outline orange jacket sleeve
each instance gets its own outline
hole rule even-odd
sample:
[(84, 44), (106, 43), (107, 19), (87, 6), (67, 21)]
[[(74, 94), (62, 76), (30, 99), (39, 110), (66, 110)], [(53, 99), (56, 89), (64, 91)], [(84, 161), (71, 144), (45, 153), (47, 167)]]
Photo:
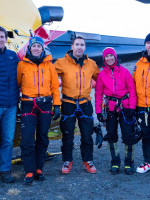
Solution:
[(51, 76), (52, 77), (51, 80), (51, 91), (53, 98), (53, 105), (61, 105), (60, 97), (59, 84), (58, 75), (55, 69), (54, 65), (51, 64), (50, 68)]
[(63, 73), (63, 65), (60, 59), (58, 59), (54, 64), (54, 66), (59, 76), (61, 77)]
[(93, 62), (93, 66), (94, 70), (93, 74), (92, 79), (96, 81), (97, 79), (97, 77), (100, 71), (98, 67), (95, 62)]

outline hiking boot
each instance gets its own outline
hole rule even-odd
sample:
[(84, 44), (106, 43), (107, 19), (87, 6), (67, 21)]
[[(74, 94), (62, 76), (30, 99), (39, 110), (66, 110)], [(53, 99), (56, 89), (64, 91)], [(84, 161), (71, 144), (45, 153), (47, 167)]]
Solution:
[(134, 164), (130, 164), (132, 165), (125, 165), (124, 169), (125, 171), (126, 176), (127, 175), (131, 175), (134, 174)]
[(4, 172), (1, 172), (0, 174), (1, 178), (4, 183), (13, 183), (15, 180), (13, 176), (10, 175), (12, 174), (8, 171)]
[(126, 175), (130, 175), (134, 174), (134, 160), (129, 159), (126, 157), (125, 156), (124, 166), (124, 170)]
[(65, 161), (62, 167), (62, 172), (63, 174), (67, 174), (70, 173), (72, 167), (72, 163), (74, 162), (70, 161), (72, 162), (68, 161)]
[(88, 162), (83, 162), (83, 168), (84, 168), (88, 171), (86, 172), (92, 173), (96, 173), (96, 168), (93, 163), (92, 161), (86, 161)]
[(141, 166), (137, 167), (136, 172), (140, 173), (144, 173), (150, 170), (150, 164), (145, 162), (141, 164), (139, 165)]
[(114, 175), (118, 174), (120, 169), (118, 165), (112, 165), (110, 171), (111, 174)]
[(45, 179), (45, 177), (42, 171), (43, 170), (37, 169), (36, 172), (35, 179), (39, 181), (44, 181)]
[(24, 179), (24, 184), (27, 185), (31, 185), (34, 180), (34, 174), (32, 173), (27, 173)]

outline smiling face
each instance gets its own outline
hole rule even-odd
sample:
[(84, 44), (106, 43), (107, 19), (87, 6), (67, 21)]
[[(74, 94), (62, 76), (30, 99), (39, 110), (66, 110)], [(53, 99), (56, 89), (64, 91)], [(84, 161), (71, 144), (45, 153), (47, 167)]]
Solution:
[(150, 57), (150, 41), (148, 41), (147, 43), (146, 41), (145, 47), (148, 54)]
[(40, 57), (43, 50), (43, 49), (42, 45), (38, 43), (34, 43), (31, 47), (30, 49), (31, 55), (36, 57)]
[(73, 54), (77, 59), (82, 57), (84, 53), (85, 49), (85, 41), (82, 39), (78, 39), (80, 38), (76, 39), (72, 45)]
[(7, 39), (4, 32), (2, 31), (0, 31), (0, 50), (1, 48), (3, 52), (5, 45), (7, 41)]
[(107, 54), (105, 57), (105, 61), (107, 65), (112, 66), (113, 66), (116, 60), (115, 61), (115, 56), (112, 54)]

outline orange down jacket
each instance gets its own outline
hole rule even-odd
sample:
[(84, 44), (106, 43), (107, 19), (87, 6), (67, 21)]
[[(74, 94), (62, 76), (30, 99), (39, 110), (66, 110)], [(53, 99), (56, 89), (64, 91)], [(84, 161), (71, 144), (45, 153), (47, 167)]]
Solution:
[[(66, 94), (65, 95), (76, 99), (85, 98), (91, 100), (90, 96), (91, 90), (91, 79), (95, 80), (96, 81), (99, 71), (99, 70), (95, 62), (91, 59), (89, 59), (86, 55), (86, 57), (83, 62), (83, 66), (81, 68), (80, 65), (75, 62), (75, 60), (70, 57), (68, 53), (67, 53), (64, 58), (61, 58), (56, 61), (54, 65), (56, 70), (58, 74), (61, 78), (62, 88), (62, 94)], [(82, 100), (84, 101), (80, 101), (79, 104), (85, 103), (88, 100)], [(63, 99), (64, 100), (67, 102), (74, 103), (76, 103), (72, 101)]]
[(141, 57), (139, 61), (136, 64), (133, 74), (133, 78), (135, 82), (136, 86), (137, 100), (137, 106), (140, 107), (150, 107), (150, 61), (149, 63), (146, 57)]
[(18, 63), (17, 74), (17, 81), (19, 86), (21, 86), (21, 90), (22, 94), (29, 96), (29, 97), (48, 96), (52, 95), (53, 99), (53, 105), (61, 105), (60, 98), (59, 84), (58, 77), (57, 73), (52, 63), (51, 64), (52, 56), (51, 57), (50, 55), (45, 58), (44, 58), (43, 62), (38, 65), (38, 66), (34, 63), (29, 60), (29, 59), (24, 57), (24, 59)]

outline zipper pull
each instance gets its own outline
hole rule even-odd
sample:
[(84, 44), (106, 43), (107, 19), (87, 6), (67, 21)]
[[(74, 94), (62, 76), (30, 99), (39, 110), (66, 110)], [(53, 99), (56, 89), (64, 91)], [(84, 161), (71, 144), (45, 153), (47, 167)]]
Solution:
[(144, 88), (144, 71), (143, 69), (142, 78), (142, 82)]
[(43, 67), (42, 69), (42, 88), (43, 86)]

